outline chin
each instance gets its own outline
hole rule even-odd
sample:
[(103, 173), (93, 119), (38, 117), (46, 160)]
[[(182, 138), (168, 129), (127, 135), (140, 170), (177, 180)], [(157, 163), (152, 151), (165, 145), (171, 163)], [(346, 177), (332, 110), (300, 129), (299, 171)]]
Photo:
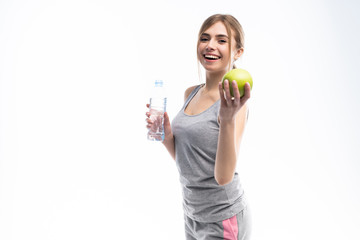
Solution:
[(202, 64), (203, 68), (208, 72), (214, 72), (212, 73), (223, 72), (224, 74), (228, 71), (227, 67), (223, 68), (225, 67), (211, 66), (203, 64)]

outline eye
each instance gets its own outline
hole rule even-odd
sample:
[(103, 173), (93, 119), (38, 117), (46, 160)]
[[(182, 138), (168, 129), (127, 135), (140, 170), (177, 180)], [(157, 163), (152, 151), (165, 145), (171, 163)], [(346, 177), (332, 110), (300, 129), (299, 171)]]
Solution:
[(203, 42), (208, 41), (208, 38), (200, 38), (200, 41)]
[(224, 39), (220, 39), (219, 42), (219, 43), (223, 43), (221, 44), (226, 43), (228, 42)]

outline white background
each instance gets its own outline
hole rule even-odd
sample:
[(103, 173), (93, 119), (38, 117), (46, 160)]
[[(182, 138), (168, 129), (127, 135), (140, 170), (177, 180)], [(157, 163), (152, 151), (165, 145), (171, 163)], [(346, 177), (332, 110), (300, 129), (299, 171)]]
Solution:
[(248, 70), (254, 78), (249, 121), (241, 148), (238, 169), (251, 206), (253, 218), (253, 239), (295, 240), (342, 239), (351, 240), (360, 239), (360, 186), (360, 127), (359, 70), (360, 66), (359, 3), (355, 1), (304, 0), (300, 1), (225, 1), (204, 0), (198, 1), (121, 1), (99, 0), (0, 1), (0, 227), (0, 240), (45, 239), (184, 239), (181, 193), (176, 166), (160, 143), (146, 141), (145, 114), (149, 88), (156, 79), (162, 79), (167, 83), (169, 115), (172, 119), (183, 104), (183, 93), (186, 88), (199, 82), (196, 55), (197, 32), (204, 19), (215, 13), (230, 13), (239, 19), (245, 31), (245, 54), (237, 65)]

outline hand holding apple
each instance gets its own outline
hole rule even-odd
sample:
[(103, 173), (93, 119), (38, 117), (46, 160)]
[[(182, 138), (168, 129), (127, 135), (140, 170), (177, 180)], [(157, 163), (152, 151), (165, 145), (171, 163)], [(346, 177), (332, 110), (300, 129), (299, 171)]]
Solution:
[[(244, 86), (247, 81), (250, 85), (250, 87), (252, 90), (253, 82), (252, 78), (249, 72), (243, 69), (232, 69), (223, 76), (222, 82), (222, 86), (224, 89), (224, 83), (225, 79), (229, 80), (229, 82), (232, 82), (234, 79), (237, 83), (240, 94), (240, 96), (241, 98), (244, 94), (245, 90)], [(233, 98), (234, 96), (232, 84), (229, 84), (230, 89), (230, 93)]]

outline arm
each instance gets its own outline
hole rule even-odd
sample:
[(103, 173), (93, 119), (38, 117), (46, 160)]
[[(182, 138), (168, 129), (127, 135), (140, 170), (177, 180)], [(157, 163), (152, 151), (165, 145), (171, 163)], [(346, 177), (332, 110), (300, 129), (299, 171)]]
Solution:
[(162, 142), (165, 147), (173, 159), (175, 160), (175, 143), (174, 136), (173, 136), (170, 124), (170, 121), (167, 112), (165, 112), (164, 117), (164, 123), (165, 137), (163, 142)]
[(247, 107), (245, 103), (250, 97), (250, 86), (245, 84), (245, 94), (241, 99), (237, 88), (237, 84), (232, 82), (235, 95), (232, 101), (229, 90), (229, 83), (225, 81), (225, 97), (221, 84), (219, 84), (219, 89), (221, 100), (221, 104), (219, 114), (219, 121), (220, 125), (218, 145), (215, 163), (215, 168), (214, 172), (215, 178), (219, 185), (224, 185), (232, 181), (236, 166), (238, 152), (241, 140), (245, 127), (247, 115)]

